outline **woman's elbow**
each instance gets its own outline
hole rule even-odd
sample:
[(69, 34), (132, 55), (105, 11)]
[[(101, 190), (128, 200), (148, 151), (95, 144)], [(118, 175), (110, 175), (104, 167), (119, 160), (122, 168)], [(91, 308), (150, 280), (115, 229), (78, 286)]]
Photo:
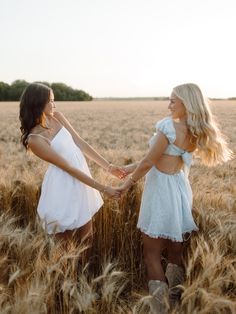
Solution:
[(64, 162), (58, 162), (53, 164), (62, 170), (73, 176), (74, 172), (75, 174), (75, 169), (77, 169), (69, 164), (70, 163)]
[(144, 159), (141, 163), (140, 165), (143, 170), (147, 170), (147, 171), (151, 169), (153, 166), (154, 165), (150, 160)]

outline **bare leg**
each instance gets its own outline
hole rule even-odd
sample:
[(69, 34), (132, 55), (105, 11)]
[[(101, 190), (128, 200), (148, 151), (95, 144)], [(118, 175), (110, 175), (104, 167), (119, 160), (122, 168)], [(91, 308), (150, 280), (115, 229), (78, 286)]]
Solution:
[(93, 233), (92, 222), (90, 219), (90, 221), (81, 227), (77, 229), (71, 230), (67, 230), (64, 232), (55, 234), (55, 238), (60, 242), (63, 248), (63, 250), (68, 250), (68, 246), (71, 241), (72, 241), (77, 245), (81, 245), (85, 247), (86, 248), (81, 254), (81, 260), (83, 265), (85, 265), (89, 260), (91, 253), (91, 249), (93, 238)]
[(66, 247), (66, 243), (68, 242), (69, 238), (71, 238), (72, 232), (71, 230), (67, 230), (64, 232), (57, 233), (56, 232), (55, 237), (58, 242), (61, 242), (62, 245)]
[(80, 243), (85, 243), (90, 246), (92, 245), (93, 237), (93, 231), (92, 220), (90, 220), (90, 221), (78, 229), (78, 236)]
[(91, 255), (91, 249), (93, 237), (93, 233), (92, 222), (90, 219), (90, 221), (81, 227), (77, 229), (71, 230), (67, 230), (64, 232), (55, 234), (56, 239), (61, 243), (63, 250), (64, 251), (68, 251), (70, 248), (70, 244), (74, 243), (74, 245), (79, 246), (80, 246), (79, 250), (81, 250), (81, 252), (79, 256), (80, 264), (83, 267), (88, 263)]
[(144, 256), (145, 262), (147, 269), (148, 281), (151, 280), (158, 280), (166, 282), (166, 278), (162, 266), (161, 261), (161, 257), (162, 251), (165, 246), (166, 240), (161, 238), (152, 238), (143, 233), (142, 234), (143, 243), (144, 251)]
[(92, 221), (90, 219), (90, 221), (81, 227), (77, 229), (71, 230), (67, 230), (64, 232), (57, 233), (55, 234), (55, 238), (59, 241), (63, 242), (64, 241), (68, 241), (72, 239), (75, 239), (79, 245), (80, 244), (86, 242), (90, 242), (87, 244), (91, 244), (92, 243), (93, 235)]
[(79, 239), (80, 242), (78, 242), (84, 246), (85, 246), (85, 250), (81, 255), (81, 264), (84, 266), (90, 261), (92, 245), (93, 241), (93, 228), (91, 219), (88, 223), (78, 229), (77, 235)]
[(170, 240), (167, 240), (167, 244), (168, 260), (169, 263), (175, 264), (182, 267), (183, 265), (183, 255), (182, 257), (183, 251), (183, 243), (181, 242), (174, 242)]
[(169, 308), (167, 299), (168, 297), (168, 287), (166, 278), (162, 267), (161, 260), (162, 251), (165, 246), (166, 240), (161, 238), (152, 238), (148, 236), (143, 233), (142, 236), (143, 236), (144, 256), (147, 269), (148, 277), (148, 285), (149, 293), (152, 297), (150, 300), (150, 307), (151, 313), (158, 313), (167, 314)]

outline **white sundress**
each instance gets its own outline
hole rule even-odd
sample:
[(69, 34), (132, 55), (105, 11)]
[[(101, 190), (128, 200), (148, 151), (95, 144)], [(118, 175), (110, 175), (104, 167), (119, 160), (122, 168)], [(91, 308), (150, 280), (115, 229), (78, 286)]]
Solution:
[[(153, 238), (160, 238), (169, 239), (173, 241), (182, 242), (184, 234), (198, 229), (193, 219), (192, 212), (192, 192), (187, 173), (192, 163), (192, 154), (177, 147), (174, 143), (176, 139), (176, 133), (172, 118), (168, 117), (156, 123), (156, 130), (160, 131), (167, 137), (169, 144), (164, 154), (177, 156), (181, 156), (184, 162), (184, 167), (186, 171), (181, 170), (174, 174), (167, 174), (159, 171), (154, 165), (147, 174), (142, 197), (141, 206), (137, 227), (144, 233)], [(155, 135), (149, 140), (149, 145), (152, 146), (155, 140)]]
[[(47, 233), (51, 234), (76, 229), (84, 225), (91, 220), (93, 216), (99, 209), (103, 205), (103, 201), (99, 192), (73, 177), (63, 170), (53, 164), (49, 164), (48, 168), (44, 176), (40, 197), (37, 209), (40, 218)], [(50, 144), (53, 149), (73, 166), (91, 177), (91, 175), (85, 158), (79, 147), (75, 143), (69, 131), (63, 126), (51, 141), (45, 137), (44, 137)], [(29, 134), (29, 136), (35, 135), (37, 134)]]

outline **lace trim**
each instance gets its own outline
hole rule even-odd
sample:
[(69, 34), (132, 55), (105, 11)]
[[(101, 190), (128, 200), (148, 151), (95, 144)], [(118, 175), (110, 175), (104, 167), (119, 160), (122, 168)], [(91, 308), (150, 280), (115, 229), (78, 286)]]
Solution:
[[(152, 238), (161, 238), (170, 240), (174, 242), (184, 242), (188, 240), (190, 238), (192, 230), (193, 231), (198, 231), (198, 228), (196, 229), (187, 230), (183, 232), (183, 237), (181, 239), (177, 238), (174, 237), (166, 234), (159, 234), (147, 233), (149, 232), (145, 229), (138, 227), (141, 231), (142, 232), (151, 237)], [(184, 239), (184, 235), (187, 233), (191, 233), (190, 234), (187, 239)]]

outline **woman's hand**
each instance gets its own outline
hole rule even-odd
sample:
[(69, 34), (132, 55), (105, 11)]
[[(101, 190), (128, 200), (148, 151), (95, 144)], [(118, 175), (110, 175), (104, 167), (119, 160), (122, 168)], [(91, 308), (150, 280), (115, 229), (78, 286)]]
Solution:
[(126, 179), (124, 183), (117, 188), (115, 189), (120, 192), (121, 196), (126, 193), (127, 193), (127, 192), (131, 186), (135, 183), (132, 178), (132, 176), (130, 177), (127, 179)]
[(128, 187), (124, 184), (122, 184), (122, 185), (116, 188), (116, 190), (120, 192), (120, 197), (124, 195), (126, 192), (127, 194), (128, 189), (129, 191), (129, 187)]
[(136, 162), (135, 164), (130, 164), (122, 167), (122, 168), (126, 173), (126, 175), (133, 173), (137, 167), (137, 166)]
[(120, 179), (121, 179), (125, 178), (128, 174), (128, 172), (126, 172), (125, 167), (121, 167), (111, 164), (110, 165), (108, 168), (108, 172)]
[(108, 187), (105, 188), (103, 192), (104, 194), (110, 198), (112, 198), (118, 200), (120, 199), (121, 193), (119, 190), (108, 186)]

